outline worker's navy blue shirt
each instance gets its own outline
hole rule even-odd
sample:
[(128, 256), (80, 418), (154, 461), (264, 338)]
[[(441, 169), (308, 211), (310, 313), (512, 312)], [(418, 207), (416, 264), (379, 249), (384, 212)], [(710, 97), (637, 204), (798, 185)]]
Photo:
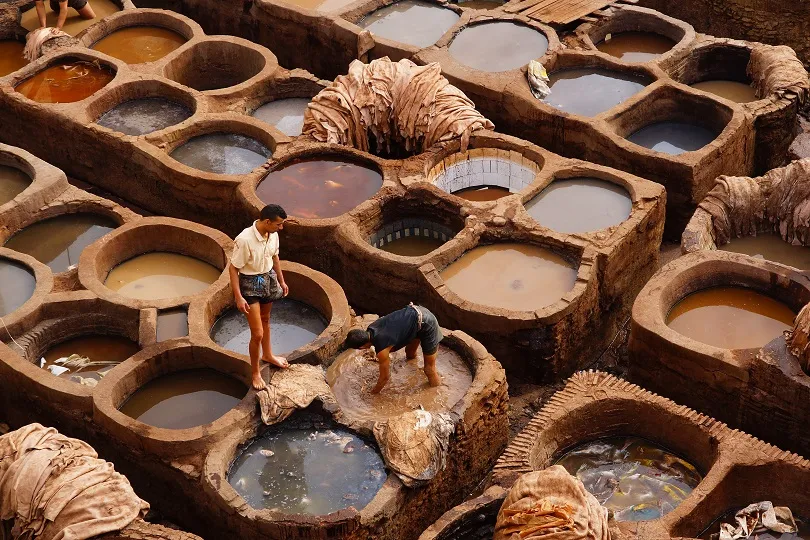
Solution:
[(418, 315), (416, 311), (413, 307), (407, 307), (386, 315), (369, 325), (368, 329), (371, 339), (371, 341), (377, 353), (389, 347), (392, 347), (392, 352), (401, 349), (417, 337)]

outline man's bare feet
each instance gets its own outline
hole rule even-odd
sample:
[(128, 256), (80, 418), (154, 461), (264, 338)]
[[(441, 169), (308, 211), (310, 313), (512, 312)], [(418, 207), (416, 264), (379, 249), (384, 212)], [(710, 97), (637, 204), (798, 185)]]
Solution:
[(426, 375), (429, 381), (430, 387), (436, 387), (441, 385), (441, 378), (438, 374), (436, 370), (425, 370)]
[(260, 373), (254, 373), (252, 379), (252, 385), (255, 390), (261, 390), (265, 388), (266, 384), (263, 379)]
[(274, 355), (271, 355), (270, 359), (264, 358), (262, 360), (276, 367), (284, 369), (288, 368), (289, 364), (286, 358)]

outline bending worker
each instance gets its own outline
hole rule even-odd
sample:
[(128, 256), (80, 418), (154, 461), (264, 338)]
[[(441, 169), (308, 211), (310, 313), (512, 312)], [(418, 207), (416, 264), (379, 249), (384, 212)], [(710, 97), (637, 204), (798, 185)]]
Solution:
[(389, 354), (405, 347), (407, 360), (416, 360), (417, 349), (421, 345), (424, 362), (424, 371), (431, 386), (439, 386), (441, 381), (436, 369), (436, 358), (439, 344), (443, 336), (436, 317), (426, 308), (412, 304), (406, 307), (382, 317), (368, 326), (368, 330), (356, 329), (349, 331), (344, 344), (345, 348), (360, 349), (368, 349), (373, 345), (379, 365), (379, 374), (378, 381), (371, 393), (379, 393), (390, 379), (390, 361)]
[[(89, 0), (50, 0), (50, 4), (52, 11), (57, 12), (58, 16), (56, 30), (62, 30), (67, 18), (68, 8), (72, 8), (76, 10), (81, 18), (88, 20), (96, 18), (96, 16), (88, 1)], [(35, 5), (40, 25), (43, 29), (47, 26), (44, 0), (36, 0)]]

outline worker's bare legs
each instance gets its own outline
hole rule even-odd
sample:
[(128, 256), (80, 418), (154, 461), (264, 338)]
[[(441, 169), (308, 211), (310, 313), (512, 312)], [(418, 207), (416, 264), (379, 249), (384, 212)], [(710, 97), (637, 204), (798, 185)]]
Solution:
[(96, 18), (96, 15), (91, 7), (89, 1), (85, 6), (78, 10), (78, 13), (82, 19), (88, 20)]
[(267, 387), (260, 373), (260, 351), (264, 337), (263, 325), (261, 317), (260, 303), (256, 302), (249, 305), (249, 309), (247, 317), (251, 334), (249, 345), (249, 355), (251, 360), (252, 376), (252, 387), (257, 390)]
[(405, 348), (406, 356), (406, 360), (413, 360), (417, 358), (416, 354), (418, 349), (420, 345), (420, 339), (415, 339), (408, 343)]
[(437, 353), (435, 352), (430, 355), (424, 355), (424, 372), (428, 379), (430, 386), (433, 387), (439, 386), (441, 383), (441, 379), (436, 369), (436, 363)]
[(262, 328), (262, 338), (261, 343), (263, 354), (262, 359), (270, 364), (280, 368), (285, 368), (289, 367), (289, 363), (287, 362), (286, 358), (278, 356), (272, 354), (271, 333), (269, 322), (271, 317), (272, 303), (260, 304), (260, 313)]

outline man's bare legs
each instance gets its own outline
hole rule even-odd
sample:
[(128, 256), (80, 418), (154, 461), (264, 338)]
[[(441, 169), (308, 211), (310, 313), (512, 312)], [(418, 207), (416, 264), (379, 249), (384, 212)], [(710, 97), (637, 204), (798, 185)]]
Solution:
[[(423, 355), (424, 359), (424, 372), (428, 379), (430, 386), (434, 387), (441, 385), (441, 380), (436, 369), (436, 363), (437, 353), (430, 355)], [(416, 355), (420, 344), (420, 339), (413, 339), (405, 348), (407, 360), (414, 360), (418, 357)]]
[(417, 358), (417, 351), (420, 345), (420, 339), (414, 339), (406, 345), (405, 349), (406, 355), (406, 360), (413, 360)]
[(260, 303), (256, 302), (249, 305), (249, 312), (246, 314), (251, 334), (249, 345), (249, 355), (251, 360), (252, 374), (252, 385), (254, 389), (259, 390), (267, 387), (260, 373), (260, 350), (264, 337), (263, 325), (261, 315)]
[(85, 6), (78, 10), (78, 14), (84, 19), (86, 20), (95, 19), (96, 15), (91, 7), (89, 1)]
[(261, 345), (263, 353), (262, 359), (270, 364), (280, 368), (285, 368), (289, 367), (289, 363), (287, 362), (286, 358), (278, 356), (272, 354), (271, 333), (269, 323), (271, 315), (272, 303), (260, 304), (260, 315), (262, 327), (262, 332), (263, 336), (261, 341)]

